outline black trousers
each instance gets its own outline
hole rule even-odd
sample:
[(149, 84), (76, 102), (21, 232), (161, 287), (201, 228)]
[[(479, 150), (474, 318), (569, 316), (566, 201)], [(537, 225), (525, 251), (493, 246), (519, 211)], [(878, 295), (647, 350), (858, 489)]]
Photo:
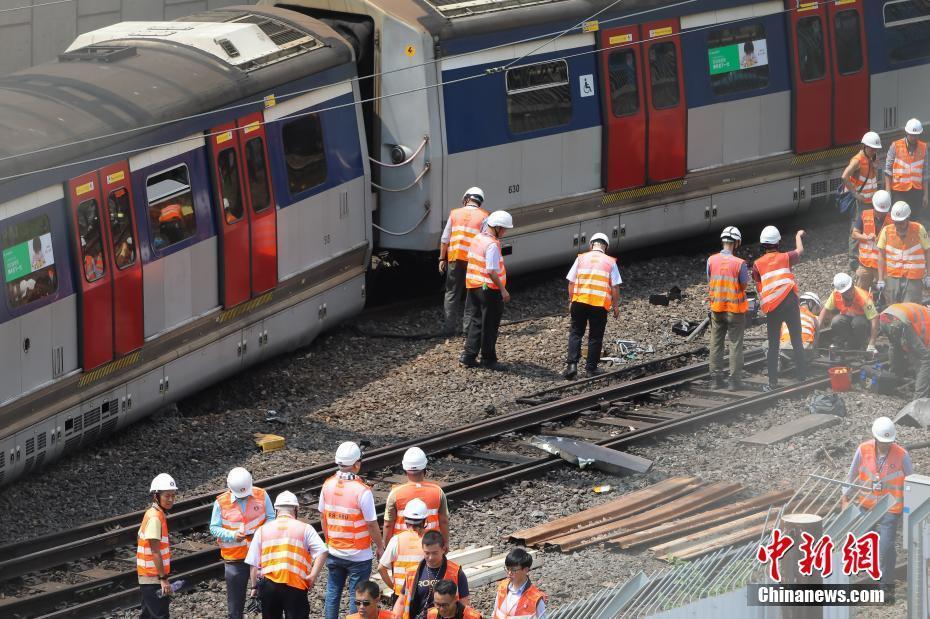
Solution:
[(831, 323), (831, 329), (833, 341), (839, 348), (847, 350), (861, 350), (865, 348), (871, 334), (871, 322), (861, 315), (855, 316), (841, 315), (835, 317)]
[(158, 597), (158, 594), (161, 590), (161, 584), (140, 584), (141, 602), (141, 608), (140, 619), (169, 619), (170, 596)]
[(309, 619), (309, 605), (307, 591), (265, 579), (261, 587), (262, 619), (282, 619), (282, 615), (290, 619)]
[(480, 352), (482, 363), (489, 364), (497, 361), (496, 343), (503, 311), (503, 302), (500, 290), (488, 288), (472, 288), (467, 290), (466, 297), (466, 313), (469, 319), (464, 353), (466, 357), (473, 360), (477, 358)]
[(608, 315), (608, 310), (602, 307), (597, 307), (583, 303), (573, 302), (570, 307), (570, 316), (571, 320), (568, 344), (568, 352), (567, 363), (577, 364), (581, 356), (581, 344), (586, 328), (590, 327), (588, 335), (588, 351), (586, 367), (589, 371), (596, 368), (600, 359)]
[(446, 273), (444, 301), (445, 329), (448, 334), (456, 334), (460, 327), (463, 331), (467, 331), (468, 317), (467, 312), (462, 309), (466, 296), (465, 278), (467, 270), (467, 261), (457, 260), (448, 262)]
[(768, 348), (767, 355), (767, 364), (768, 378), (770, 385), (778, 382), (778, 363), (780, 343), (781, 325), (786, 324), (788, 329), (793, 350), (792, 352), (795, 366), (794, 371), (798, 381), (804, 380), (807, 375), (807, 364), (803, 346), (799, 301), (798, 296), (792, 292), (775, 308), (766, 315)]

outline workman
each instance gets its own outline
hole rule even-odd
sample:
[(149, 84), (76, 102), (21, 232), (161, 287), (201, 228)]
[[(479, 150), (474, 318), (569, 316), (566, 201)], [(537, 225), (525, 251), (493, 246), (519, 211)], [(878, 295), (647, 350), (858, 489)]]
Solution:
[(473, 240), (469, 250), (466, 278), (466, 310), (469, 320), (464, 351), (459, 360), (466, 368), (479, 366), (478, 355), (481, 354), (480, 366), (494, 370), (506, 370), (498, 361), (496, 343), (504, 305), (511, 299), (506, 287), (507, 279), (500, 240), (513, 225), (512, 217), (508, 212), (500, 210), (491, 213), (486, 220), (484, 228)]
[(137, 533), (136, 567), (141, 597), (141, 619), (169, 619), (169, 607), (172, 590), (169, 580), (171, 556), (168, 527), (166, 513), (173, 507), (177, 493), (177, 486), (175, 480), (165, 472), (155, 476), (150, 485), (152, 503), (145, 513)]
[(895, 140), (891, 145), (887, 153), (885, 164), (886, 189), (890, 189), (893, 202), (903, 201), (917, 208), (922, 208), (926, 211), (928, 204), (928, 176), (930, 169), (927, 164), (927, 144), (917, 137), (923, 133), (922, 123), (917, 118), (911, 118), (905, 125), (905, 137)]
[(257, 529), (249, 546), (245, 562), (250, 566), (251, 596), (260, 598), (263, 619), (309, 619), (308, 593), (313, 587), (328, 556), (326, 546), (311, 524), (298, 520), (299, 501), (292, 492), (283, 491), (275, 499), (276, 518), (265, 523)]
[(381, 597), (379, 587), (376, 582), (370, 580), (366, 580), (359, 583), (355, 588), (356, 600), (359, 608), (358, 612), (346, 616), (346, 619), (395, 619), (396, 617), (393, 612), (380, 608)]
[(841, 504), (844, 510), (848, 504), (851, 494), (858, 493), (858, 504), (861, 511), (870, 511), (886, 494), (894, 498), (894, 504), (877, 523), (876, 529), (879, 536), (879, 566), (882, 574), (880, 583), (886, 587), (894, 584), (896, 559), (895, 539), (903, 510), (903, 494), (905, 477), (913, 472), (911, 459), (907, 451), (895, 442), (896, 430), (892, 419), (883, 416), (875, 419), (871, 428), (873, 439), (865, 441), (858, 446), (847, 476), (847, 483), (857, 486), (844, 488)]
[[(805, 351), (813, 351), (819, 330), (818, 329), (818, 316), (821, 311), (821, 301), (819, 297), (816, 293), (808, 291), (799, 296), (801, 327), (802, 325), (802, 337), (803, 347)], [(787, 325), (783, 324), (781, 328), (780, 341), (780, 350), (792, 350), (790, 335)]]
[[(706, 272), (708, 280), (708, 298), (710, 313), (710, 373), (714, 381), (714, 386), (719, 389), (725, 388), (729, 381), (729, 388), (734, 391), (743, 389), (742, 377), (744, 356), (743, 340), (747, 319), (748, 305), (746, 287), (749, 281), (749, 271), (745, 260), (734, 256), (741, 243), (741, 233), (736, 226), (726, 226), (720, 236), (722, 247), (720, 252), (709, 257), (707, 261)], [(729, 377), (723, 369), (724, 347), (729, 340)]]
[(505, 558), (505, 566), (508, 577), (498, 583), (494, 619), (546, 619), (546, 600), (547, 596), (532, 583), (529, 576), (533, 560), (531, 555), (525, 549), (517, 547), (511, 550)]
[(227, 600), (228, 619), (242, 619), (244, 610), (250, 570), (245, 560), (254, 533), (264, 522), (275, 519), (275, 511), (269, 495), (262, 489), (254, 486), (251, 474), (244, 467), (234, 467), (227, 475), (227, 490), (218, 496), (214, 502), (210, 525), (210, 533), (217, 540), (224, 563)]
[(877, 279), (877, 275), (879, 252), (876, 244), (879, 233), (887, 226), (891, 226), (892, 222), (888, 214), (891, 208), (891, 194), (884, 190), (877, 190), (873, 196), (870, 208), (865, 209), (854, 223), (850, 238), (858, 244), (858, 265), (856, 271), (856, 285), (870, 292)]
[(889, 339), (891, 346), (891, 370), (896, 375), (903, 378), (911, 369), (916, 369), (916, 375), (913, 399), (930, 397), (930, 309), (923, 305), (915, 303), (901, 303), (888, 306), (880, 315), (880, 330)]
[(395, 599), (401, 594), (408, 569), (416, 567), (423, 558), (422, 539), (427, 529), (428, 510), (426, 504), (417, 497), (408, 501), (403, 511), (403, 516), (406, 528), (390, 538), (385, 549), (379, 560), (379, 572), (385, 584), (393, 590)]
[[(879, 135), (873, 131), (867, 131), (862, 138), (860, 151), (850, 159), (849, 163), (841, 175), (845, 193), (849, 193), (855, 200), (855, 207), (850, 209), (851, 222), (855, 223), (864, 211), (872, 208), (873, 197), (878, 187), (878, 177), (879, 167), (876, 162), (878, 153), (882, 147)], [(850, 268), (855, 269), (858, 262), (858, 241), (851, 236), (849, 246)]]
[(482, 614), (475, 609), (462, 603), (458, 598), (458, 587), (454, 581), (444, 579), (436, 583), (433, 592), (434, 607), (430, 609), (426, 615), (427, 619), (482, 619)]
[(338, 448), (335, 455), (335, 462), (339, 468), (338, 472), (324, 482), (318, 506), (329, 553), (326, 563), (328, 578), (324, 613), (326, 619), (337, 619), (342, 594), (348, 580), (350, 612), (356, 612), (355, 591), (359, 582), (369, 579), (373, 556), (371, 548), (373, 542), (376, 547), (378, 556), (382, 556), (384, 548), (371, 489), (358, 476), (361, 466), (361, 451), (357, 444), (345, 441)]
[(581, 356), (581, 343), (585, 330), (589, 326), (587, 355), (585, 371), (588, 377), (604, 373), (603, 369), (598, 368), (608, 313), (612, 311), (614, 318), (619, 318), (619, 286), (622, 280), (616, 263), (616, 259), (606, 254), (609, 244), (609, 238), (603, 233), (595, 233), (591, 238), (589, 251), (577, 256), (567, 276), (570, 313), (570, 327), (566, 367), (562, 373), (563, 377), (570, 380), (577, 376), (577, 366)]
[(853, 285), (852, 279), (846, 272), (836, 273), (833, 279), (834, 292), (828, 297), (817, 320), (818, 328), (823, 329), (830, 326), (832, 338), (832, 343), (842, 350), (861, 350), (865, 346), (866, 352), (877, 353), (875, 345), (879, 329), (879, 316), (870, 293), (862, 288)]
[(480, 233), (482, 224), (489, 214), (482, 207), (485, 197), (483, 190), (478, 187), (470, 187), (462, 197), (463, 206), (453, 209), (450, 214), (440, 239), (439, 271), (446, 274), (444, 299), (445, 330), (448, 335), (457, 335), (461, 326), (462, 332), (467, 331), (468, 317), (463, 309), (466, 293), (465, 280), (468, 264), (468, 254), (472, 240)]
[(458, 564), (446, 558), (446, 541), (438, 531), (432, 530), (425, 533), (422, 540), (423, 558), (415, 568), (408, 569), (402, 592), (395, 603), (393, 611), (400, 619), (421, 619), (434, 604), (433, 592), (437, 582), (444, 579), (451, 580), (457, 584), (458, 598), (466, 605), (468, 604), (469, 592), (467, 577)]
[(895, 202), (891, 209), (891, 218), (893, 225), (884, 227), (879, 234), (877, 245), (879, 251), (878, 264), (878, 280), (875, 287), (880, 296), (887, 289), (885, 300), (888, 304), (906, 302), (921, 303), (924, 287), (930, 287), (930, 277), (926, 268), (930, 261), (930, 240), (923, 225), (910, 220), (911, 208), (905, 201)]
[(768, 383), (764, 388), (765, 392), (778, 389), (778, 367), (779, 343), (782, 323), (787, 324), (792, 346), (795, 375), (798, 381), (804, 380), (807, 374), (807, 366), (804, 352), (797, 285), (790, 267), (798, 262), (804, 250), (802, 241), (804, 230), (796, 231), (796, 249), (788, 252), (779, 252), (780, 233), (776, 226), (765, 226), (760, 235), (760, 241), (764, 254), (753, 263), (752, 274), (761, 298), (761, 306), (766, 315), (768, 347), (767, 361)]
[(386, 500), (384, 516), (384, 543), (388, 544), (393, 536), (406, 528), (404, 512), (409, 501), (414, 498), (420, 499), (425, 503), (427, 510), (425, 526), (427, 530), (438, 529), (447, 541), (449, 540), (449, 512), (447, 499), (439, 484), (425, 480), (425, 473), (428, 463), (428, 459), (424, 451), (418, 447), (412, 447), (406, 450), (402, 459), (402, 465), (408, 481), (393, 487)]

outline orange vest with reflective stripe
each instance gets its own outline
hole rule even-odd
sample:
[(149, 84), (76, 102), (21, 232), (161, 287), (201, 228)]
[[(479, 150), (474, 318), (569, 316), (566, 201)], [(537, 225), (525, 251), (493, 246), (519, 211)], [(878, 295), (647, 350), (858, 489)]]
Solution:
[(898, 303), (890, 306), (885, 309), (883, 313), (894, 317), (913, 328), (925, 346), (930, 346), (930, 309), (920, 304), (912, 303)]
[(913, 154), (908, 151), (905, 137), (894, 142), (895, 156), (892, 168), (891, 190), (896, 191), (906, 191), (923, 188), (923, 171), (927, 148), (927, 143), (919, 140)]
[(909, 279), (922, 279), (926, 273), (925, 252), (920, 241), (920, 232), (921, 224), (914, 222), (909, 222), (907, 232), (902, 240), (898, 233), (897, 227), (893, 225), (888, 227), (886, 233), (886, 244), (884, 250), (886, 266), (886, 276)]
[(449, 242), (447, 257), (449, 261), (457, 260), (462, 261), (468, 261), (469, 248), (473, 238), (480, 233), (483, 221), (489, 216), (488, 212), (478, 207), (464, 206), (452, 210), (450, 214), (451, 234)]
[[(800, 314), (802, 330), (801, 335), (804, 348), (807, 349), (813, 345), (817, 329), (817, 316), (812, 313), (806, 306), (800, 306)], [(786, 324), (782, 324), (780, 339), (781, 344), (790, 344), (790, 333)]]
[[(411, 619), (411, 611), (412, 599), (415, 593), (417, 584), (417, 574), (421, 571), (419, 568), (422, 564), (425, 568), (425, 563), (422, 562), (412, 569), (408, 570), (404, 585), (404, 593), (400, 595), (403, 600), (403, 613), (401, 619)], [(459, 565), (446, 559), (446, 568), (442, 576), (437, 580), (451, 580), (458, 585), (458, 578), (460, 569)], [(456, 597), (457, 601), (460, 597), (457, 593)]]
[(709, 283), (709, 302), (711, 312), (747, 313), (748, 309), (748, 303), (745, 293), (745, 289), (739, 280), (740, 270), (745, 261), (730, 254), (717, 253), (708, 259)]
[(903, 494), (905, 474), (903, 468), (904, 458), (907, 452), (897, 444), (893, 444), (880, 470), (874, 439), (862, 443), (859, 447), (860, 452), (859, 485), (873, 488), (871, 494), (860, 490), (860, 506), (864, 509), (872, 509), (878, 501), (886, 495), (890, 495), (894, 498), (895, 502), (889, 512), (895, 514), (901, 514), (903, 510)]
[(145, 513), (140, 527), (137, 533), (137, 549), (136, 554), (137, 576), (142, 577), (149, 577), (158, 578), (159, 574), (155, 566), (151, 549), (147, 540), (143, 539), (143, 533), (147, 526), (150, 519), (157, 518), (161, 524), (161, 538), (158, 546), (166, 576), (170, 573), (170, 564), (171, 556), (168, 532), (168, 527), (165, 513), (159, 508), (152, 506)]
[(866, 306), (873, 302), (871, 295), (866, 291), (858, 287), (853, 286), (854, 296), (852, 303), (847, 305), (841, 293), (834, 291), (833, 295), (834, 305), (836, 309), (841, 315), (858, 316), (864, 316)]
[(791, 272), (788, 254), (783, 252), (770, 252), (762, 256), (755, 261), (755, 265), (760, 275), (761, 283), (760, 287), (761, 305), (764, 312), (769, 313), (777, 308), (780, 303), (793, 291), (797, 294), (797, 287), (793, 273)]
[[(859, 260), (863, 267), (876, 269), (878, 262), (878, 250), (875, 239), (874, 241), (859, 240)], [(873, 234), (877, 240), (880, 230), (876, 230), (875, 212), (874, 209), (869, 209), (862, 212), (862, 219), (863, 225), (862, 234), (866, 235)], [(884, 222), (882, 228), (893, 225), (890, 218), (885, 213)]]
[(439, 529), (439, 510), (441, 506), (442, 491), (439, 485), (433, 482), (424, 481), (422, 482), (407, 482), (393, 487), (397, 513), (393, 528), (395, 532), (407, 529), (403, 515), (403, 511), (409, 501), (415, 498), (420, 498), (426, 505), (427, 509), (426, 530)]
[(392, 566), (392, 571), (394, 584), (393, 589), (398, 596), (402, 593), (408, 570), (416, 568), (424, 556), (422, 545), (422, 539), (417, 532), (410, 530), (404, 530), (397, 537), (397, 556)]
[(306, 529), (312, 525), (297, 520), (290, 515), (284, 514), (269, 522), (261, 527), (261, 548), (260, 567), (262, 576), (276, 583), (283, 584), (302, 590), (307, 590), (309, 576), (313, 560), (305, 542)]
[(508, 579), (504, 579), (498, 584), (495, 608), (494, 619), (537, 619), (536, 610), (538, 603), (541, 599), (546, 601), (546, 595), (542, 592), (532, 583), (522, 594), (514, 608), (504, 608), (508, 593)]
[[(469, 251), (466, 278), (466, 288), (474, 289), (486, 286), (491, 289), (498, 289), (498, 286), (493, 283), (487, 271), (486, 258), (487, 247), (495, 243), (500, 251), (500, 241), (487, 233), (481, 233), (473, 238)], [(501, 255), (500, 269), (498, 273), (501, 283), (506, 287), (506, 269)]]
[(235, 532), (242, 531), (246, 533), (247, 537), (240, 541), (226, 541), (218, 539), (217, 542), (221, 549), (221, 555), (224, 560), (231, 561), (240, 561), (245, 559), (254, 533), (266, 520), (265, 503), (265, 491), (253, 486), (251, 496), (247, 497), (246, 504), (246, 514), (242, 513), (236, 498), (229, 490), (220, 495), (216, 499), (221, 511), (221, 524), (224, 529)]
[(578, 256), (576, 274), (571, 301), (585, 304), (595, 307), (601, 307), (608, 310), (612, 307), (612, 295), (611, 274), (617, 260), (598, 250), (592, 250)]
[(173, 220), (183, 220), (183, 213), (180, 204), (171, 204), (163, 207), (160, 212), (158, 221), (161, 223)]
[[(392, 612), (388, 610), (379, 610), (378, 619), (396, 619), (396, 615)], [(361, 613), (352, 613), (354, 614), (347, 615), (345, 619), (362, 619)]]
[(857, 176), (852, 179), (853, 189), (864, 196), (865, 200), (865, 204), (872, 204), (872, 197), (878, 187), (877, 173), (875, 163), (867, 157), (863, 151), (859, 151), (850, 161), (858, 160), (859, 163)]
[(337, 474), (328, 479), (323, 485), (322, 494), (324, 506), (324, 528), (327, 544), (332, 548), (345, 551), (370, 549), (371, 541), (367, 523), (363, 516), (360, 503), (361, 497), (369, 488), (357, 477), (350, 480), (343, 479)]
[[(466, 606), (463, 611), (462, 619), (482, 619), (482, 614), (471, 606)], [(427, 619), (439, 619), (438, 609), (434, 607), (427, 612)]]

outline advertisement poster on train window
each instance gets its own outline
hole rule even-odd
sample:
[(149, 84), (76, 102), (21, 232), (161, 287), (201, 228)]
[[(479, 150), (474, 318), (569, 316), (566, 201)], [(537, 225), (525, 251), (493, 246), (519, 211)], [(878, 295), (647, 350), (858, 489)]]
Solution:
[(760, 66), (764, 66), (768, 64), (766, 39), (759, 39), (750, 41), (708, 49), (708, 55), (710, 75), (715, 75)]
[(53, 265), (54, 261), (51, 234), (47, 233), (3, 250), (2, 258), (5, 277), (5, 282), (11, 282), (43, 268)]

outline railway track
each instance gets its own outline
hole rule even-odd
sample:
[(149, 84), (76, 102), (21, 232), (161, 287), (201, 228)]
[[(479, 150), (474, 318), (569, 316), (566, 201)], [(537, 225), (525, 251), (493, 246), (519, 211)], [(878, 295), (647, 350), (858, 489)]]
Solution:
[[(734, 414), (767, 408), (780, 399), (799, 396), (829, 384), (826, 375), (768, 393), (760, 391), (764, 379), (750, 375), (765, 369), (762, 349), (747, 351), (745, 362), (749, 374), (746, 391), (735, 393), (710, 389), (707, 383), (708, 363), (694, 360), (706, 352), (702, 349), (631, 366), (597, 377), (549, 389), (518, 400), (529, 405), (503, 415), (461, 426), (444, 434), (415, 439), (367, 451), (362, 464), (366, 478), (374, 480), (377, 498), (380, 482), (390, 486), (390, 469), (397, 466), (405, 449), (416, 444), (432, 455), (449, 454), (460, 459), (441, 468), (455, 468), (475, 474), (446, 482), (445, 491), (452, 502), (492, 496), (513, 481), (542, 475), (565, 462), (552, 455), (537, 458), (483, 451), (474, 445), (492, 441), (505, 434), (523, 432), (544, 424), (577, 422), (564, 433), (580, 432), (601, 438), (595, 442), (611, 449)], [(134, 547), (137, 528), (143, 513), (139, 511), (92, 523), (40, 538), (0, 547), (0, 580), (19, 578), (22, 585), (0, 604), (0, 617), (95, 617), (110, 611), (135, 605), (138, 596), (134, 565)], [(172, 578), (184, 578), (189, 586), (222, 574), (223, 567), (215, 547), (191, 540), (183, 542), (172, 562)], [(288, 489), (300, 495), (315, 495), (334, 468), (327, 463), (255, 482), (273, 494)], [(173, 534), (207, 527), (215, 494), (205, 494), (179, 502), (168, 519)], [(122, 551), (125, 558), (99, 560), (112, 568), (86, 570), (87, 557), (101, 557)], [(471, 464), (475, 460), (492, 463), (488, 467)], [(54, 581), (63, 575), (66, 582)]]

